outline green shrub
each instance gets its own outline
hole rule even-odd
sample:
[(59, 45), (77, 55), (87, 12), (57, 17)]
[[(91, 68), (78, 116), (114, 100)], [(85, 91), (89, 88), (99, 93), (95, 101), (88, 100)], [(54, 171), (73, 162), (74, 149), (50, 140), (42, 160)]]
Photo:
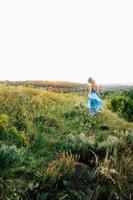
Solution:
[(131, 129), (130, 131), (126, 131), (123, 137), (124, 137), (129, 144), (133, 145), (133, 131)]
[(11, 146), (3, 145), (0, 148), (0, 160), (1, 166), (0, 164), (1, 169), (6, 167), (7, 168), (11, 166), (12, 165), (30, 165), (33, 159), (32, 154), (28, 151), (25, 150), (21, 148), (21, 149), (18, 148), (14, 145)]
[(53, 127), (58, 129), (60, 125), (59, 126), (59, 122), (56, 117), (47, 115), (41, 115), (34, 118), (35, 125), (36, 124), (38, 126), (41, 131), (42, 131), (47, 127)]
[(100, 150), (105, 150), (106, 152), (107, 149), (111, 151), (116, 147), (118, 147), (119, 141), (118, 137), (109, 135), (110, 136), (108, 136), (103, 140), (101, 142), (97, 140), (96, 141), (97, 145), (97, 149)]
[(1, 167), (4, 166), (4, 167), (15, 163), (15, 164), (19, 162), (20, 158), (19, 159), (20, 151), (21, 150), (17, 149), (17, 147), (15, 145), (9, 146), (4, 145), (0, 147), (0, 159)]
[(113, 112), (117, 112), (120, 116), (121, 117), (122, 117), (126, 120), (132, 122), (133, 120), (133, 99), (128, 96), (122, 95), (116, 95), (112, 97), (110, 101), (111, 102), (109, 107), (110, 107)]
[(87, 148), (95, 149), (95, 145), (96, 145), (95, 141), (95, 137), (93, 136), (88, 136), (90, 137), (85, 136), (85, 134), (83, 133), (75, 135), (71, 133), (67, 135), (66, 140), (66, 145), (68, 145), (71, 150), (78, 152), (79, 152), (84, 149), (89, 149)]
[(7, 128), (1, 121), (0, 123), (0, 140), (3, 140), (7, 138)]

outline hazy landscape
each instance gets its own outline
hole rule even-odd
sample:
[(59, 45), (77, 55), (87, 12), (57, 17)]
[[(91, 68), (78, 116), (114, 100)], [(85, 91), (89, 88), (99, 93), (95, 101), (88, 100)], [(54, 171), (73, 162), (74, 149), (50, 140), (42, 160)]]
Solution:
[(126, 1), (116, 0), (109, 1), (105, 0), (88, 1), (66, 0), (68, 1), (58, 0), (25, 0), (21, 1), (17, 0), (2, 0), (0, 4), (0, 126), (0, 200), (133, 200), (133, 25), (133, 0)]
[[(63, 92), (67, 91), (66, 92), (72, 91), (76, 92), (80, 92), (81, 91), (86, 92), (88, 85), (84, 83), (69, 82), (61, 81), (52, 81), (44, 80), (46, 81), (39, 80), (41, 81), (0, 81), (0, 84), (7, 85), (12, 85), (17, 86), (22, 85), (27, 86), (31, 86), (35, 88), (41, 88), (46, 90), (55, 91), (59, 92), (59, 91)], [(115, 84), (101, 84), (99, 85), (100, 89), (100, 91), (104, 91), (107, 90), (107, 91), (111, 90), (115, 91), (114, 90), (118, 91), (116, 90), (125, 89), (123, 90), (132, 89), (133, 87), (133, 83), (118, 84), (114, 83)]]
[(101, 85), (100, 96), (104, 101), (104, 105), (101, 113), (93, 117), (90, 115), (86, 106), (87, 102), (88, 89), (86, 84), (66, 82), (36, 81), (11, 82), (7, 81), (1, 82), (0, 87), (0, 182), (0, 200), (29, 200), (31, 199), (44, 200), (133, 200), (133, 107), (133, 85)]

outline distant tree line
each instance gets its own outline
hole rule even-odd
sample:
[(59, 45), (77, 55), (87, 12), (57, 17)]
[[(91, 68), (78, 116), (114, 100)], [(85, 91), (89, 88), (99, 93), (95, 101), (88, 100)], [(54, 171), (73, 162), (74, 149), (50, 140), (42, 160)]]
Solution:
[[(20, 85), (28, 87), (41, 88), (45, 90), (53, 91), (58, 92), (86, 92), (88, 91), (88, 87), (87, 84), (83, 83), (70, 82), (64, 81), (56, 81), (40, 80), (36, 80), (28, 81), (30, 80), (24, 81), (10, 81), (6, 80), (8, 81), (0, 81), (0, 84), (9, 85), (18, 86)], [(114, 93), (114, 91), (128, 90), (132, 88), (133, 88), (133, 85), (128, 85), (112, 84), (108, 85), (104, 84), (100, 84), (99, 86), (100, 88), (100, 92), (103, 98), (113, 93)]]

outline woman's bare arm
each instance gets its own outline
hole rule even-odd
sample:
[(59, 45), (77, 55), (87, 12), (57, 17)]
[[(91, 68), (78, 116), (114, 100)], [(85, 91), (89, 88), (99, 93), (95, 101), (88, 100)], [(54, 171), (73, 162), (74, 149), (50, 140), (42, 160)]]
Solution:
[(99, 91), (99, 87), (97, 85), (97, 91), (98, 97), (100, 95)]
[(88, 98), (89, 98), (91, 93), (92, 87), (93, 86), (89, 86)]

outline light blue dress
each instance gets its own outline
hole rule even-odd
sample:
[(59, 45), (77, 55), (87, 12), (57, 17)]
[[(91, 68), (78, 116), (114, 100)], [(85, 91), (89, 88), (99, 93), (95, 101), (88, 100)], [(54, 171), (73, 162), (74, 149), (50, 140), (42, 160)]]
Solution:
[(103, 104), (103, 102), (98, 96), (95, 90), (93, 89), (92, 88), (91, 93), (88, 99), (87, 106), (91, 114), (93, 115), (97, 114), (100, 110)]

